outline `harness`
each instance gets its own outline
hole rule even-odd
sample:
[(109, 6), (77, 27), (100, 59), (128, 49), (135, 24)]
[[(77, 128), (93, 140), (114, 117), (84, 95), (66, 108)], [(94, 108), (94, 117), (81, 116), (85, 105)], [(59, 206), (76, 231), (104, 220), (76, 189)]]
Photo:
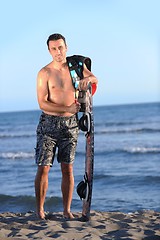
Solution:
[[(86, 112), (86, 91), (81, 91), (78, 89), (79, 81), (84, 78), (83, 74), (84, 64), (85, 64), (88, 70), (91, 71), (91, 60), (90, 58), (79, 55), (72, 55), (74, 56), (66, 57), (70, 73), (72, 80), (73, 85), (75, 89), (75, 97), (81, 105), (80, 112), (82, 112), (84, 113), (82, 117), (80, 118), (79, 122), (79, 126), (82, 131), (85, 131), (90, 132), (91, 128), (91, 118), (90, 113)], [(89, 88), (93, 95), (96, 90), (96, 84), (94, 84), (89, 87)]]
[[(78, 89), (79, 81), (84, 78), (83, 74), (84, 64), (85, 64), (88, 70), (91, 71), (91, 60), (89, 57), (85, 57), (80, 55), (74, 55), (66, 58), (67, 60), (68, 65), (70, 73), (72, 80), (73, 85), (75, 89), (75, 99), (79, 99), (77, 100), (81, 103), (81, 107), (80, 112), (85, 112), (85, 105), (84, 107), (86, 95), (86, 91), (79, 91)], [(92, 84), (92, 96), (95, 92), (96, 90), (96, 84)]]
[(67, 57), (67, 61), (70, 72), (70, 73), (72, 80), (74, 88), (77, 89), (78, 85), (77, 87), (76, 83), (77, 77), (80, 81), (80, 79), (83, 79), (83, 73), (84, 63), (90, 72), (91, 70), (91, 60), (90, 58), (79, 55), (72, 55), (74, 56)]

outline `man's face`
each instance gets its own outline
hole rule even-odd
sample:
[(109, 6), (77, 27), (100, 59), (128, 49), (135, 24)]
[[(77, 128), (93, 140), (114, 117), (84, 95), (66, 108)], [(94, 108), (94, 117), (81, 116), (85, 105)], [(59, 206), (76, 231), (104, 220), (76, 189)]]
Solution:
[(49, 42), (49, 51), (55, 61), (59, 62), (63, 61), (66, 57), (67, 47), (64, 42), (63, 39), (58, 39), (60, 40), (50, 41)]

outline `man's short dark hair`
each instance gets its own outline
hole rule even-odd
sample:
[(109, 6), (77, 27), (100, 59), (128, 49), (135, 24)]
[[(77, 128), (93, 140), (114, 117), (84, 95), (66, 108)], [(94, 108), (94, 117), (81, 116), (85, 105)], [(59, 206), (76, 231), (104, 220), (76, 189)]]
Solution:
[(51, 35), (48, 37), (47, 44), (49, 50), (49, 41), (55, 41), (60, 39), (64, 39), (63, 40), (66, 46), (66, 41), (64, 36), (58, 33), (56, 33)]

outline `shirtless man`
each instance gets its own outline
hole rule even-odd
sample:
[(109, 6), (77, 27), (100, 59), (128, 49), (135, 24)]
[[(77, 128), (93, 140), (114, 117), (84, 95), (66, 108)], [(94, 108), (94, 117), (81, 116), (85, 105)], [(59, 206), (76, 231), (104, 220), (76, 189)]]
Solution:
[[(78, 126), (77, 113), (80, 108), (80, 104), (75, 101), (75, 92), (66, 60), (67, 46), (65, 38), (60, 34), (53, 34), (48, 37), (47, 43), (48, 49), (53, 59), (53, 61), (41, 69), (38, 74), (37, 81), (37, 93), (39, 106), (42, 111), (37, 129), (36, 161), (37, 165), (38, 165), (37, 172), (35, 179), (35, 190), (36, 198), (37, 214), (41, 219), (45, 219), (44, 204), (48, 186), (48, 173), (53, 164), (56, 148), (58, 148), (57, 160), (61, 164), (62, 178), (61, 188), (62, 192), (64, 212), (63, 213), (65, 218), (73, 218), (70, 208), (71, 208), (72, 197), (74, 186), (73, 165), (78, 135)], [(79, 89), (86, 90), (89, 83), (93, 83), (97, 84), (97, 78), (84, 66), (84, 79), (80, 80)]]

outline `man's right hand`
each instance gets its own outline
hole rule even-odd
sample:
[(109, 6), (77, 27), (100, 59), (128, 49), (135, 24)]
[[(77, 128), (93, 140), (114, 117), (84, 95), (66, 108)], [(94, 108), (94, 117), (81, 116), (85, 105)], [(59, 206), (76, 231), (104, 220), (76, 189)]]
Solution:
[(68, 108), (68, 112), (75, 114), (75, 113), (79, 112), (80, 108), (80, 104), (77, 100), (75, 103), (71, 104)]

